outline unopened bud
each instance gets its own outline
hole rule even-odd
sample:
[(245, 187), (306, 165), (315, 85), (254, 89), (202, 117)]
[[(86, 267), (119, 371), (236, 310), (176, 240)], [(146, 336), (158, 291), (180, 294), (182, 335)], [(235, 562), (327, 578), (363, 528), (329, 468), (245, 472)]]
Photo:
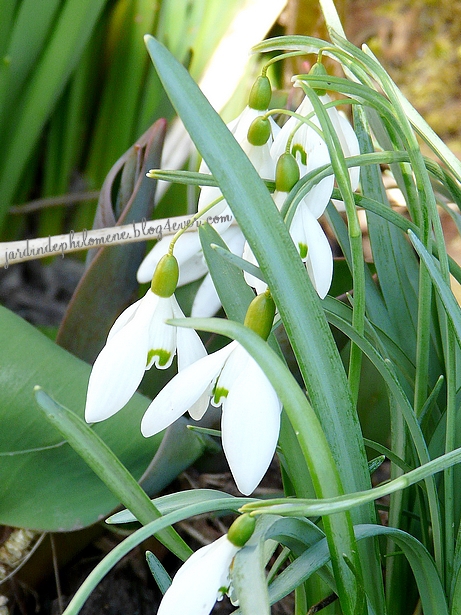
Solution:
[[(309, 72), (309, 75), (314, 76), (328, 76), (328, 74), (324, 66), (321, 62), (316, 62), (312, 67)], [(323, 96), (327, 93), (325, 89), (315, 89), (315, 93), (316, 92), (318, 96)]]
[(247, 137), (248, 141), (251, 145), (257, 146), (261, 146), (268, 142), (271, 132), (270, 120), (261, 116), (254, 119), (249, 128)]
[(251, 537), (254, 531), (256, 522), (255, 518), (246, 513), (236, 519), (232, 524), (228, 531), (227, 536), (228, 540), (236, 547), (243, 547)]
[(178, 263), (174, 255), (168, 253), (161, 258), (156, 268), (152, 278), (151, 287), (152, 292), (160, 297), (167, 298), (173, 295), (176, 289), (179, 277), (179, 268)]
[(248, 105), (250, 108), (262, 111), (267, 110), (271, 99), (272, 94), (271, 85), (269, 79), (265, 76), (259, 76), (254, 83), (250, 92)]
[(270, 292), (267, 291), (255, 297), (250, 304), (247, 311), (244, 322), (244, 325), (251, 329), (266, 341), (271, 332), (275, 311), (275, 304), (271, 295)]
[(286, 152), (280, 156), (277, 162), (276, 168), (275, 185), (277, 191), (289, 193), (300, 177), (300, 173), (298, 164), (292, 154)]

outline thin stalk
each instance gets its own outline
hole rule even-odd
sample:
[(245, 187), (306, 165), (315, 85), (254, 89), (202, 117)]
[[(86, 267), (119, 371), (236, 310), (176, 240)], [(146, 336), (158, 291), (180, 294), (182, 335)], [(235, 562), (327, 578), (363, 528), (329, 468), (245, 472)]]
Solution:
[[(452, 322), (446, 316), (444, 329), (445, 339), (445, 360), (447, 391), (446, 422), (445, 454), (455, 449), (457, 441), (456, 435), (457, 431), (456, 376), (457, 361), (456, 357), (457, 353), (456, 340)], [(448, 591), (453, 580), (455, 549), (455, 493), (459, 490), (455, 489), (454, 468), (447, 468), (444, 473), (444, 504), (445, 526), (445, 560), (446, 564), (445, 575), (445, 586)]]

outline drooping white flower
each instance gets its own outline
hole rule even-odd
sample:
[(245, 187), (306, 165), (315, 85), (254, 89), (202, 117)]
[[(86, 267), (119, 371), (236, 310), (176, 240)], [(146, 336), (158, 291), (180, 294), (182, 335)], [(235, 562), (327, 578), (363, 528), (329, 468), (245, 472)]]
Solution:
[(101, 421), (117, 413), (133, 396), (141, 381), (145, 371), (153, 365), (161, 369), (170, 367), (177, 350), (178, 358), (178, 369), (181, 370), (206, 355), (205, 347), (194, 330), (174, 327), (164, 323), (168, 319), (185, 317), (173, 294), (168, 298), (158, 296), (149, 289), (144, 297), (125, 310), (117, 319), (109, 332), (106, 344), (98, 356), (92, 368), (88, 387), (85, 411), (85, 420), (90, 423)]
[[(203, 254), (198, 231), (194, 230), (183, 234), (177, 241), (175, 245), (175, 255), (179, 264), (179, 277), (178, 286), (182, 286), (199, 279), (204, 278), (194, 299), (191, 312), (191, 317), (211, 317), (221, 308), (221, 303), (216, 291)], [(138, 282), (143, 283), (148, 282), (152, 277), (154, 271), (161, 257), (169, 251), (170, 237), (163, 237), (146, 256), (139, 268), (137, 274)], [(244, 243), (244, 237), (239, 227), (235, 225), (221, 231), (218, 223), (212, 225), (220, 234), (231, 252), (241, 256)], [(223, 212), (222, 217), (227, 216), (226, 211), (230, 212), (229, 208)]]
[(174, 577), (171, 585), (166, 592), (159, 607), (158, 615), (209, 615), (216, 601), (221, 600), (230, 583), (229, 572), (232, 562), (239, 548), (230, 542), (226, 535), (201, 548), (191, 555), (187, 561), (183, 564)]
[[(331, 197), (334, 184), (334, 176), (329, 176), (314, 185), (299, 203), (290, 225), (290, 234), (306, 266), (314, 287), (321, 298), (325, 297), (331, 285), (333, 270), (333, 255), (327, 238), (317, 220), (323, 213)], [(290, 117), (276, 136), (271, 147), (271, 155), (276, 162), (287, 150), (288, 141), (291, 137), (290, 152), (298, 162), (300, 177), (330, 162), (330, 157), (326, 143), (313, 127), (301, 122), (296, 117)], [(345, 157), (354, 156), (360, 153), (357, 137), (347, 119), (334, 107), (330, 107), (327, 111), (339, 140)], [(306, 96), (295, 112), (305, 118), (313, 112), (313, 107)], [(265, 283), (245, 272), (245, 280), (260, 293), (266, 288)], [(359, 179), (359, 167), (354, 167), (349, 170), (352, 189), (356, 190)], [(288, 194), (276, 190), (272, 197), (280, 210)], [(253, 264), (258, 264), (247, 243), (244, 248), (243, 257)], [(327, 94), (320, 97), (323, 104), (327, 104), (332, 101)], [(313, 114), (310, 120), (315, 126), (321, 127), (317, 117)]]
[(176, 375), (164, 388), (152, 402), (142, 419), (141, 430), (144, 436), (151, 436), (163, 430), (188, 411), (193, 419), (200, 420), (208, 407), (208, 398), (214, 406), (222, 405), (222, 416), (221, 427), (223, 448), (238, 489), (245, 495), (252, 493), (263, 477), (273, 457), (279, 435), (281, 405), (276, 393), (260, 367), (241, 345), (234, 341), (222, 349), (198, 361)]
[(181, 567), (174, 577), (171, 585), (166, 592), (159, 607), (158, 615), (182, 615), (186, 613), (190, 615), (209, 615), (216, 601), (221, 599), (225, 593), (231, 596), (231, 582), (234, 558), (238, 551), (244, 547), (253, 535), (256, 525), (256, 519), (247, 513), (236, 518), (230, 527), (226, 535), (193, 553)]
[[(287, 150), (288, 139), (292, 137), (290, 151), (298, 163), (301, 177), (314, 170), (330, 162), (328, 148), (323, 138), (310, 125), (300, 122), (296, 117), (290, 117), (275, 138), (271, 148), (271, 155), (276, 162)], [(302, 204), (310, 209), (313, 215), (318, 218), (322, 215), (330, 199), (334, 184), (334, 178), (331, 174), (315, 185), (303, 199)], [(295, 112), (304, 117), (312, 111), (312, 107), (307, 96)], [(318, 119), (314, 116), (310, 120), (314, 125), (319, 125)]]
[[(205, 276), (193, 303), (191, 315), (199, 317), (212, 316), (219, 310), (221, 304), (202, 254), (198, 232), (190, 231), (182, 236), (177, 242), (175, 253), (180, 266), (180, 275), (178, 284), (181, 286)], [(263, 115), (264, 111), (257, 110), (247, 106), (238, 117), (227, 125), (230, 130), (260, 175), (266, 179), (274, 179), (275, 163), (270, 153), (273, 137), (280, 129), (270, 117), (271, 133), (268, 142), (261, 146), (255, 146), (249, 143), (247, 136), (249, 127), (255, 118)], [(241, 256), (243, 250), (244, 238), (240, 230), (235, 226), (231, 227), (232, 219), (232, 213), (225, 199), (221, 199), (218, 203), (205, 213), (203, 219), (219, 217), (219, 220), (210, 223), (221, 236), (232, 252)], [(160, 258), (167, 252), (170, 241), (169, 237), (163, 237), (146, 256), (138, 269), (137, 278), (140, 283), (149, 281)], [(201, 190), (197, 207), (200, 212), (223, 195), (218, 187), (205, 186)], [(203, 173), (211, 173), (205, 161), (202, 161), (199, 171)]]
[[(256, 146), (249, 143), (248, 138), (248, 131), (253, 121), (258, 117), (264, 115), (265, 111), (257, 110), (247, 106), (238, 117), (227, 124), (228, 128), (247, 156), (261, 177), (265, 179), (273, 179), (275, 170), (275, 164), (271, 155), (270, 150), (274, 137), (280, 129), (273, 119), (269, 118), (271, 129), (271, 134), (268, 141), (264, 145)], [(219, 197), (221, 193), (218, 187), (204, 186), (201, 190), (197, 208), (199, 212)], [(211, 211), (213, 215), (218, 215), (222, 213), (227, 206), (227, 202), (223, 200), (213, 207)], [(200, 173), (211, 173), (204, 159), (199, 168)]]

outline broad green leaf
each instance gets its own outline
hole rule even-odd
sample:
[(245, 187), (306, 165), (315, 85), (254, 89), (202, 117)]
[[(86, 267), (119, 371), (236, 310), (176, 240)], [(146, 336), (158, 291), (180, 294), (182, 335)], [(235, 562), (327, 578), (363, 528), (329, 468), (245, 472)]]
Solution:
[[(61, 348), (20, 318), (4, 308), (0, 306), (0, 420), (2, 427), (0, 437), (0, 481), (2, 494), (0, 498), (0, 524), (49, 531), (69, 531), (87, 526), (106, 516), (120, 503), (48, 422), (37, 407), (33, 394), (34, 385), (40, 385), (56, 399), (82, 417), (90, 367)], [(105, 442), (135, 477), (139, 479), (153, 458), (162, 440), (161, 435), (146, 439), (140, 434), (140, 420), (150, 401), (136, 394), (129, 404), (114, 417), (95, 426), (94, 430)], [(178, 455), (186, 467), (196, 459), (199, 453), (188, 442)], [(176, 477), (177, 467), (173, 473), (158, 476), (152, 492), (158, 491)]]
[[(34, 387), (35, 398), (40, 408), (48, 420), (117, 498), (126, 506), (129, 506), (141, 523), (146, 524), (155, 519), (159, 518), (161, 514), (132, 475), (113, 452), (85, 421), (76, 414), (55, 401), (40, 387)], [(169, 550), (182, 559), (186, 559), (190, 554), (190, 550), (184, 542), (172, 528), (168, 528), (156, 536)]]

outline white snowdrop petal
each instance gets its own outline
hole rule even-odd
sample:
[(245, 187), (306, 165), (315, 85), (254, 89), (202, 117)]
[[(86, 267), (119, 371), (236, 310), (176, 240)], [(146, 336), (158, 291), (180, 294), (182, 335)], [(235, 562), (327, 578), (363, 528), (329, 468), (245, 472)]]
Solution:
[(150, 321), (149, 328), (146, 332), (148, 336), (148, 344), (149, 362), (145, 369), (149, 369), (153, 364), (160, 369), (167, 369), (171, 364), (176, 353), (176, 342), (177, 336), (176, 327), (166, 324), (166, 320), (172, 319), (174, 317), (172, 304), (174, 296), (169, 298), (159, 297), (157, 307)]
[[(346, 117), (342, 113), (338, 113), (338, 117), (340, 126), (338, 133), (345, 157), (360, 155), (360, 148), (357, 137), (353, 128)], [(360, 166), (349, 168), (349, 173), (352, 190), (356, 191), (358, 187), (360, 178)]]
[(300, 204), (293, 218), (290, 233), (293, 240), (298, 249), (300, 244), (307, 246), (308, 251), (305, 259), (309, 275), (314, 286), (321, 299), (325, 297), (331, 285), (333, 269), (333, 258), (331, 248), (327, 238), (322, 228), (309, 209)]
[(136, 313), (143, 299), (140, 299), (125, 309), (115, 321), (110, 330), (108, 334), (107, 341), (122, 329), (126, 324), (132, 320)]
[(141, 423), (141, 432), (147, 437), (158, 433), (170, 425), (192, 407), (210, 387), (220, 372), (224, 363), (232, 349), (228, 350), (230, 345), (197, 361), (178, 373), (160, 392), (147, 409)]
[(227, 537), (223, 537), (195, 552), (183, 565), (176, 574), (170, 587), (164, 595), (158, 611), (158, 615), (209, 615), (216, 601), (220, 596), (220, 588), (229, 585), (229, 569), (238, 548), (231, 544)]
[[(231, 389), (235, 381), (239, 376), (242, 370), (245, 370), (245, 366), (249, 358), (248, 354), (238, 342), (234, 341), (225, 348), (233, 347), (227, 359), (224, 364), (216, 385), (216, 389), (226, 395)], [(216, 404), (220, 403), (219, 396)]]
[(199, 279), (206, 275), (208, 273), (208, 269), (203, 257), (203, 253), (200, 251), (194, 255), (186, 262), (181, 265), (179, 271), (178, 287), (183, 286)]
[(231, 226), (222, 233), (222, 238), (231, 252), (238, 255), (242, 255), (243, 247), (245, 242), (245, 238), (240, 228), (236, 225)]
[[(190, 365), (207, 355), (205, 348), (197, 332), (193, 329), (182, 327), (176, 327), (176, 335), (178, 362), (178, 371), (181, 371)], [(172, 309), (174, 318), (184, 318), (184, 315), (174, 295), (172, 298)]]
[[(209, 205), (214, 201), (220, 197), (222, 197), (222, 193), (218, 187), (210, 186), (204, 186), (201, 190), (199, 198), (197, 207), (198, 211), (200, 211)], [(206, 218), (222, 214), (227, 207), (227, 202), (223, 198), (210, 209), (205, 215), (205, 221)]]
[(120, 410), (131, 398), (141, 382), (145, 370), (147, 351), (147, 339), (135, 324), (129, 323), (108, 341), (97, 358), (93, 366), (89, 381), (85, 411), (85, 420), (90, 423), (97, 422), (108, 418)]
[(192, 317), (211, 317), (215, 315), (221, 307), (221, 303), (213, 282), (211, 275), (207, 274), (198, 289), (192, 305), (191, 314)]
[(222, 425), (222, 440), (223, 448), (238, 489), (245, 495), (250, 495), (258, 485), (266, 472), (274, 455), (279, 434), (281, 405), (272, 386), (256, 362), (250, 356), (248, 361), (238, 377), (234, 382), (227, 398), (223, 404)]

